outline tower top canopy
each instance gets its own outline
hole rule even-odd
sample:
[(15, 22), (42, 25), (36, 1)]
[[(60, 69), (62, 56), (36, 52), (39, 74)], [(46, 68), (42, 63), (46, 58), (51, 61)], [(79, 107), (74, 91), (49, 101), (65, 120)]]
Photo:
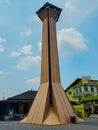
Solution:
[(44, 6), (43, 6), (36, 12), (39, 17), (41, 18), (40, 15), (43, 11), (50, 9), (51, 9), (57, 12), (57, 14), (58, 14), (56, 18), (56, 23), (58, 21), (60, 14), (62, 10), (62, 9), (55, 6), (47, 2)]

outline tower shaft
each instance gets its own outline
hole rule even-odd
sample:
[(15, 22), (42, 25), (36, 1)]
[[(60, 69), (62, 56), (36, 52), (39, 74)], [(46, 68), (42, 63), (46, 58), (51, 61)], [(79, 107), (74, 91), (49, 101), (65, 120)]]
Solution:
[[(56, 82), (60, 83), (60, 76), (59, 67), (58, 56), (57, 41), (56, 34), (55, 15), (55, 11), (54, 13), (51, 9), (51, 11), (48, 9), (46, 9), (44, 13), (45, 13), (46, 17), (45, 16), (42, 22), (43, 22), (42, 42), (42, 61), (41, 76), (41, 84), (45, 83), (49, 83), (50, 100), (50, 104), (52, 107), (52, 82)], [(52, 15), (51, 17), (51, 13), (53, 13)]]
[(55, 23), (56, 23), (54, 18), (52, 17), (51, 16), (48, 9), (47, 11), (46, 9), (47, 17), (46, 16), (43, 20), (43, 31), (42, 35), (43, 33), (42, 38), (42, 61), (41, 76), (41, 83), (47, 83), (51, 84), (52, 82), (56, 82), (60, 83), (60, 74), (59, 69), (58, 54), (57, 44), (56, 31), (56, 27)]

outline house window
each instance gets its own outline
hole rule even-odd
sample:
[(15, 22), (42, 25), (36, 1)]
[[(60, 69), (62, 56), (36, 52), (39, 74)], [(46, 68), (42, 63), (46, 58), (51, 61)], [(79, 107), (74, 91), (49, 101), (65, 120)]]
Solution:
[(79, 92), (82, 93), (82, 89), (83, 88), (79, 87)]
[(81, 103), (81, 98), (79, 98), (79, 103)]
[(96, 99), (95, 104), (98, 104), (98, 100), (97, 101)]
[(68, 95), (72, 95), (72, 92), (70, 91), (68, 91)]
[(80, 87), (76, 87), (75, 90), (76, 95), (77, 94), (82, 93), (82, 88)]
[(97, 89), (97, 94), (98, 92), (98, 87)]
[(91, 92), (94, 92), (94, 87), (91, 87)]
[(79, 93), (78, 88), (77, 86), (75, 89), (76, 94), (78, 94)]
[(87, 92), (88, 92), (88, 86), (84, 86), (84, 91)]

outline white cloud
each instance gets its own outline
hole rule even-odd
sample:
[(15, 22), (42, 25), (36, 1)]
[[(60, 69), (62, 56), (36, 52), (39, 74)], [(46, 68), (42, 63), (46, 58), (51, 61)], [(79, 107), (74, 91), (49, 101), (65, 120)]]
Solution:
[(25, 45), (20, 49), (20, 53), (21, 52), (25, 54), (32, 54), (32, 48), (34, 48), (30, 45)]
[(0, 71), (0, 75), (11, 75), (13, 73), (9, 71), (7, 72), (5, 72), (1, 70)]
[(11, 0), (5, 0), (5, 2), (8, 6), (9, 5), (11, 4)]
[(5, 74), (4, 71), (0, 70), (0, 75), (4, 75)]
[(58, 45), (60, 53), (61, 54), (64, 56), (70, 56), (68, 55), (73, 54), (80, 51), (84, 51), (87, 50), (87, 46), (86, 45), (85, 40), (82, 34), (78, 31), (73, 28), (66, 28), (68, 29), (63, 29), (59, 31), (58, 31), (57, 35), (58, 41)]
[(33, 90), (37, 90), (40, 84), (40, 77), (36, 77), (31, 79), (26, 80), (26, 82), (25, 83), (30, 86), (32, 86)]
[(83, 0), (82, 1), (76, 0), (72, 1), (74, 0), (67, 1), (69, 0), (66, 1), (62, 0), (62, 2), (60, 1), (62, 3), (63, 11), (61, 15), (61, 20), (62, 24), (63, 24), (67, 27), (77, 27), (79, 25), (91, 16), (92, 17), (94, 10), (95, 12), (98, 8), (98, 0), (94, 0), (94, 2), (91, 0), (85, 0), (87, 1)]
[[(1, 37), (0, 38), (0, 44), (5, 43), (6, 43), (6, 39), (5, 39)], [(0, 47), (0, 52), (4, 52), (4, 48), (1, 44)]]
[(0, 47), (0, 52), (4, 52), (4, 48), (1, 44)]
[(10, 5), (11, 4), (11, 0), (0, 0), (0, 2), (5, 4)]
[(32, 17), (32, 14), (29, 18), (30, 21), (33, 22), (40, 22), (40, 20), (37, 15), (33, 15)]
[(21, 54), (22, 53), (18, 52), (13, 51), (12, 53), (11, 51), (10, 57), (17, 57), (21, 55)]
[(36, 77), (31, 79), (26, 80), (26, 84), (29, 85), (37, 85), (35, 84), (39, 85), (40, 81), (40, 77)]
[(25, 31), (20, 32), (20, 36), (23, 37), (28, 37), (32, 34), (32, 30), (30, 29), (28, 29)]
[(26, 70), (30, 68), (31, 66), (35, 66), (40, 65), (41, 58), (39, 57), (41, 56), (28, 56), (24, 58), (20, 60), (21, 61), (17, 64), (16, 68), (17, 66), (17, 69), (24, 70)]
[(40, 42), (39, 41), (38, 46), (38, 47), (41, 52), (42, 48), (42, 43)]
[(0, 45), (2, 43), (6, 43), (6, 40), (5, 39), (0, 37)]
[(66, 2), (65, 4), (65, 8), (71, 10), (75, 9), (74, 8), (74, 7), (70, 2)]
[(25, 45), (18, 50), (20, 51), (12, 51), (10, 55), (10, 57), (17, 57), (23, 54), (29, 55), (32, 54), (32, 50), (33, 46), (31, 45)]

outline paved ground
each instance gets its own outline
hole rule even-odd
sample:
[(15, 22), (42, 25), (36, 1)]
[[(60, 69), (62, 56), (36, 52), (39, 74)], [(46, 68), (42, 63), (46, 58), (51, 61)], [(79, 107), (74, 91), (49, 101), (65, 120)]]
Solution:
[(57, 126), (39, 126), (35, 125), (21, 124), (15, 121), (10, 121), (0, 122), (0, 130), (98, 130), (98, 119), (86, 119), (84, 123), (76, 124), (65, 125)]

